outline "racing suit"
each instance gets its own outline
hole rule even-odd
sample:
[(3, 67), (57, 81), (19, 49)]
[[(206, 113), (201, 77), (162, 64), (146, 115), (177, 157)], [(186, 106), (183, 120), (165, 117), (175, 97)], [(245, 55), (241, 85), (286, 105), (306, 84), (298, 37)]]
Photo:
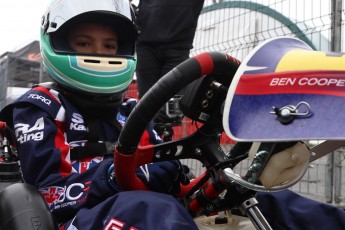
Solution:
[[(196, 228), (193, 220), (183, 206), (179, 204), (173, 196), (149, 191), (123, 191), (109, 182), (109, 169), (113, 163), (113, 149), (121, 128), (131, 111), (136, 103), (136, 99), (126, 99), (114, 112), (114, 117), (113, 121), (98, 117), (91, 119), (85, 117), (68, 99), (65, 94), (56, 89), (39, 86), (33, 88), (3, 110), (1, 118), (6, 120), (15, 130), (18, 151), (25, 182), (37, 187), (45, 199), (51, 211), (62, 229), (191, 229)], [(161, 142), (150, 124), (144, 133), (140, 145)], [(97, 131), (91, 131), (91, 125), (96, 123), (96, 127)], [(164, 218), (157, 218), (158, 214)], [(106, 151), (101, 151), (103, 147)], [(96, 153), (91, 152), (96, 149)]]

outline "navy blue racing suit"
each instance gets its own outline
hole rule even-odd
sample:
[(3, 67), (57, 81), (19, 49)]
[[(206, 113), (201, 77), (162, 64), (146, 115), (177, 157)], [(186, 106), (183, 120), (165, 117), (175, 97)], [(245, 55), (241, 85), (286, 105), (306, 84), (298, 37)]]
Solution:
[[(109, 183), (109, 169), (113, 162), (113, 154), (114, 144), (118, 138), (121, 126), (125, 123), (130, 112), (136, 104), (136, 99), (127, 99), (115, 110), (114, 121), (104, 120), (100, 117), (93, 119), (93, 123), (97, 123), (97, 143), (90, 143), (90, 131), (86, 119), (73, 104), (69, 102), (64, 94), (53, 88), (39, 86), (32, 89), (19, 98), (4, 111), (11, 111), (7, 118), (9, 125), (14, 127), (17, 140), (17, 146), (25, 182), (33, 185), (38, 188), (48, 204), (61, 229), (193, 229), (197, 229), (194, 221), (185, 209), (173, 196), (149, 191), (122, 191)], [(93, 145), (110, 147), (110, 154), (89, 154), (83, 155), (80, 147)], [(161, 142), (150, 124), (144, 133), (140, 145)]]

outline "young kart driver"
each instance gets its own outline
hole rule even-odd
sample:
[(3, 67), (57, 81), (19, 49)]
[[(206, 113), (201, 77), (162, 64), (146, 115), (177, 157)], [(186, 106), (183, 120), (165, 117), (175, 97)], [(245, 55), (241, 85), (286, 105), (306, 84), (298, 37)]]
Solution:
[[(155, 192), (143, 191), (121, 191), (113, 177), (113, 160), (114, 146), (123, 124), (136, 103), (134, 99), (123, 100), (124, 95), (132, 79), (136, 65), (135, 44), (137, 33), (132, 17), (128, 0), (61, 0), (52, 2), (42, 19), (41, 32), (41, 52), (45, 69), (54, 81), (54, 84), (40, 85), (31, 89), (3, 111), (3, 116), (7, 116), (7, 121), (15, 130), (23, 175), (26, 182), (38, 188), (48, 204), (61, 229), (197, 229), (193, 220), (186, 210), (172, 195), (179, 192), (181, 182), (187, 182), (182, 166), (178, 161), (164, 162), (146, 165), (138, 169), (138, 176)], [(142, 145), (160, 142), (160, 138), (155, 133), (150, 125), (145, 132), (141, 141)]]

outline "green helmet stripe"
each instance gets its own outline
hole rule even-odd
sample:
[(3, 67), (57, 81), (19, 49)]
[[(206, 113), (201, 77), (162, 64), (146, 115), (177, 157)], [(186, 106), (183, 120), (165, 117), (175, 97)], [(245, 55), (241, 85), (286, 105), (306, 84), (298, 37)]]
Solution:
[[(78, 90), (81, 90), (93, 93), (109, 93), (120, 92), (126, 90), (132, 80), (132, 78), (130, 78), (126, 81), (119, 84), (117, 82), (115, 85), (111, 86), (104, 86), (104, 85), (99, 87), (88, 84), (78, 81), (77, 81), (70, 77), (64, 74), (57, 68), (44, 56), (43, 57), (44, 61), (44, 65), (46, 69), (52, 76), (57, 82), (70, 88), (74, 88)], [(127, 71), (129, 75), (132, 75), (134, 71), (133, 70), (131, 74), (130, 72), (132, 71)], [(132, 63), (128, 65), (133, 65), (133, 63)]]

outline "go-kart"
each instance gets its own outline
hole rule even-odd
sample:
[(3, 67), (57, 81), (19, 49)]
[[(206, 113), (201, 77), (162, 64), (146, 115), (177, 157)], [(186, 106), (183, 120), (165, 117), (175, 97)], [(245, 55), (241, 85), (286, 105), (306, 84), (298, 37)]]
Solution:
[[(241, 64), (238, 60), (228, 55), (216, 52), (204, 53), (191, 58), (176, 67), (157, 82), (143, 97), (130, 115), (120, 134), (118, 144), (115, 148), (114, 161), (117, 181), (124, 190), (150, 190), (137, 176), (135, 170), (141, 165), (153, 162), (181, 159), (194, 159), (200, 161), (205, 168), (205, 172), (194, 179), (187, 185), (181, 185), (181, 192), (177, 197), (195, 219), (201, 229), (210, 229), (218, 224), (217, 229), (232, 229), (227, 215), (215, 215), (222, 213), (232, 213), (247, 217), (256, 229), (272, 229), (258, 208), (258, 203), (255, 197), (257, 191), (273, 192), (286, 189), (299, 181), (307, 169), (309, 163), (344, 145), (345, 131), (336, 124), (335, 120), (344, 119), (345, 113), (340, 113), (324, 106), (332, 103), (338, 109), (344, 106), (344, 91), (341, 87), (345, 82), (345, 72), (340, 55), (332, 55), (332, 60), (328, 59), (328, 54), (314, 51), (306, 44), (296, 38), (280, 37), (265, 42), (254, 49)], [(32, 223), (32, 219), (48, 229), (55, 229), (54, 222), (36, 190), (25, 184), (18, 183), (8, 187), (0, 193), (0, 213), (10, 210), (6, 216), (0, 215), (0, 229), (30, 229), (28, 224), (21, 227), (19, 223)], [(181, 99), (179, 105), (183, 115), (193, 120), (198, 128), (194, 133), (178, 140), (167, 141), (157, 145), (139, 146), (139, 141), (146, 126), (165, 103), (186, 85), (185, 94)], [(225, 152), (220, 146), (220, 138), (223, 131), (230, 137), (237, 142), (229, 152)], [(234, 168), (238, 163), (247, 158), (251, 159), (251, 164), (246, 175), (239, 175), (234, 172)], [(328, 140), (310, 149), (306, 140)], [(33, 194), (33, 199), (26, 199), (17, 205), (15, 196), (28, 197)], [(33, 213), (26, 212), (23, 216), (21, 210), (29, 210)], [(207, 217), (213, 217), (211, 223)]]

